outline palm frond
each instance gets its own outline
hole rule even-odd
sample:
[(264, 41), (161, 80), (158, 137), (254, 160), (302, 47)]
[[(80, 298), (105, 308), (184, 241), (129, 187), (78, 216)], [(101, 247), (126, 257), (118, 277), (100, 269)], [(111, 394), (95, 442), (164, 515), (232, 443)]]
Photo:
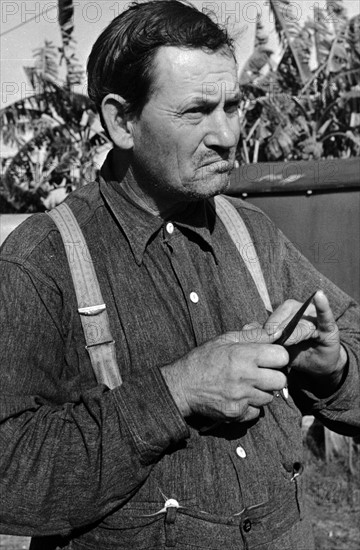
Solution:
[[(275, 28), (278, 34), (280, 40), (285, 50), (289, 52), (294, 63), (302, 84), (304, 85), (309, 75), (309, 68), (303, 60), (303, 48), (302, 43), (296, 40), (299, 34), (300, 27), (297, 19), (297, 15), (294, 11), (294, 4), (288, 0), (270, 0), (269, 5), (275, 21)], [(287, 59), (290, 57), (287, 53)]]
[(75, 50), (75, 41), (72, 37), (67, 44), (63, 43), (63, 46), (59, 50), (61, 55), (60, 64), (65, 60), (66, 74), (66, 79), (65, 86), (69, 89), (73, 88), (74, 86), (82, 83), (84, 75), (84, 71), (76, 55)]
[(79, 127), (84, 111), (94, 112), (92, 103), (88, 97), (81, 94), (74, 93), (56, 84), (45, 79), (41, 82), (42, 93), (36, 93), (32, 96), (26, 97), (4, 108), (0, 112), (0, 136), (10, 144), (11, 139), (10, 136), (14, 135), (13, 143), (16, 144), (19, 138), (23, 138), (30, 132), (38, 133), (39, 126), (42, 130), (44, 126), (52, 127), (66, 122), (69, 130)]
[(252, 54), (247, 61), (242, 70), (239, 79), (240, 85), (245, 85), (253, 83), (255, 85), (266, 73), (266, 68), (271, 67), (271, 56), (273, 53), (272, 49), (268, 47), (269, 36), (265, 29), (260, 15), (258, 13), (256, 25), (254, 49)]
[(64, 46), (68, 45), (71, 39), (74, 27), (74, 23), (73, 19), (74, 15), (74, 9), (73, 0), (58, 0), (58, 19), (61, 32), (62, 42)]
[(338, 35), (344, 32), (347, 25), (347, 18), (346, 9), (343, 0), (326, 0), (326, 9), (328, 16), (327, 20), (333, 24), (334, 30), (337, 35)]
[(41, 77), (41, 80), (48, 80), (52, 82), (58, 82), (58, 50), (51, 41), (45, 40), (44, 45), (40, 47), (33, 50), (33, 54), (35, 61), (34, 73)]
[(256, 22), (255, 37), (255, 41), (254, 48), (256, 49), (259, 47), (264, 47), (268, 44), (269, 40), (269, 36), (265, 29), (264, 24), (263, 26), (262, 18), (260, 14), (258, 14), (257, 17)]
[(325, 10), (316, 5), (314, 7), (314, 15), (312, 20), (308, 20), (308, 25), (313, 33), (317, 67), (323, 65), (328, 58), (334, 37), (334, 32), (329, 26)]
[(80, 131), (75, 137), (65, 123), (59, 126), (46, 128), (25, 143), (13, 158), (7, 167), (2, 180), (8, 201), (19, 211), (23, 211), (27, 204), (27, 212), (43, 210), (40, 206), (52, 190), (64, 185), (65, 180), (68, 192), (80, 185), (83, 179), (83, 172), (94, 168), (93, 156), (96, 150), (107, 142), (107, 138), (101, 134), (87, 135), (85, 141)]
[(360, 14), (350, 19), (348, 29), (348, 38), (351, 52), (352, 60), (352, 64), (360, 66)]

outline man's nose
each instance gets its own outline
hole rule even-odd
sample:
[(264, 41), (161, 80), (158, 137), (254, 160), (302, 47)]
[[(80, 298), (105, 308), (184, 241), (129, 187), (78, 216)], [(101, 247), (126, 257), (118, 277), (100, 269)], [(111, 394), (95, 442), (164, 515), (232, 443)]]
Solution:
[(217, 146), (226, 149), (236, 146), (239, 138), (240, 128), (240, 124), (239, 117), (234, 114), (230, 115), (224, 111), (219, 111), (212, 114), (207, 133), (205, 137), (204, 142), (207, 147)]

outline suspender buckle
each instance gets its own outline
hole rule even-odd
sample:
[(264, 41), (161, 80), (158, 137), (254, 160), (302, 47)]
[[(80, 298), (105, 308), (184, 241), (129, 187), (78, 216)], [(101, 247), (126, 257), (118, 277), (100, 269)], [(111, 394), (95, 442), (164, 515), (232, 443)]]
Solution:
[(104, 304), (98, 304), (100, 305), (95, 305), (86, 307), (78, 308), (78, 311), (80, 315), (90, 316), (94, 316), (97, 315), (106, 310), (106, 305)]

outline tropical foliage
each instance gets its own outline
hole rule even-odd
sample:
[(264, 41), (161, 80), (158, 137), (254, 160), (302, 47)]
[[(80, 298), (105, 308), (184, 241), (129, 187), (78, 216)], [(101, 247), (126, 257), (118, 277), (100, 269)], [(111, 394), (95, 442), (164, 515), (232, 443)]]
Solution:
[[(243, 95), (241, 108), (242, 132), (238, 152), (240, 162), (250, 163), (263, 161), (309, 159), (360, 156), (360, 15), (349, 19), (346, 14), (342, 0), (327, 0), (326, 9), (315, 5), (312, 18), (300, 25), (291, 0), (269, 0), (282, 52), (278, 59), (269, 46), (269, 40), (260, 16), (257, 21), (254, 49), (239, 78)], [(5, 209), (26, 212), (44, 210), (63, 200), (67, 192), (92, 179), (97, 171), (96, 152), (109, 144), (88, 97), (74, 92), (74, 87), (83, 81), (83, 72), (76, 57), (73, 37), (73, 0), (58, 0), (62, 46), (57, 47), (48, 41), (34, 51), (34, 66), (23, 68), (35, 92), (0, 111), (0, 136), (4, 144), (14, 147), (17, 153), (6, 164), (0, 183), (0, 211)]]
[(62, 30), (62, 48), (57, 48), (49, 41), (34, 51), (34, 67), (23, 67), (34, 93), (6, 107), (0, 112), (1, 126), (1, 138), (4, 144), (15, 148), (15, 154), (6, 165), (1, 180), (0, 195), (6, 204), (1, 206), (3, 210), (23, 212), (42, 211), (55, 205), (63, 200), (68, 192), (94, 178), (97, 169), (96, 160), (96, 152), (109, 142), (102, 131), (90, 100), (84, 95), (74, 92), (74, 87), (82, 82), (83, 71), (76, 58), (74, 44), (71, 40), (71, 19), (65, 20), (65, 26)]
[(239, 158), (245, 163), (293, 159), (346, 158), (360, 155), (360, 15), (348, 20), (341, 0), (327, 2), (327, 8), (314, 7), (313, 17), (300, 26), (297, 15), (294, 11), (294, 4), (288, 0), (270, 0), (270, 8), (274, 16), (275, 26), (283, 51), (279, 61), (275, 63), (260, 16), (258, 18), (254, 51), (240, 75), (240, 81), (243, 93), (242, 110), (242, 138), (239, 145)]

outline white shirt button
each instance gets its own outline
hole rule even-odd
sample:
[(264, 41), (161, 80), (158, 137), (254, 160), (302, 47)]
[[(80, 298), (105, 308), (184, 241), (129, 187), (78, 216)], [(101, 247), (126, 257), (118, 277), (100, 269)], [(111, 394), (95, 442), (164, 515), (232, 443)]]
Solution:
[(171, 507), (175, 507), (178, 508), (179, 506), (179, 504), (177, 500), (173, 499), (167, 499), (165, 503), (165, 508)]
[(236, 449), (236, 454), (241, 458), (246, 458), (247, 454), (246, 456), (246, 452), (245, 450), (242, 446), (238, 446)]
[(166, 227), (166, 231), (170, 234), (172, 234), (174, 230), (174, 225), (170, 222), (168, 223), (167, 223)]
[(190, 300), (194, 303), (198, 303), (199, 299), (199, 297), (197, 293), (195, 292), (191, 292), (190, 295)]

